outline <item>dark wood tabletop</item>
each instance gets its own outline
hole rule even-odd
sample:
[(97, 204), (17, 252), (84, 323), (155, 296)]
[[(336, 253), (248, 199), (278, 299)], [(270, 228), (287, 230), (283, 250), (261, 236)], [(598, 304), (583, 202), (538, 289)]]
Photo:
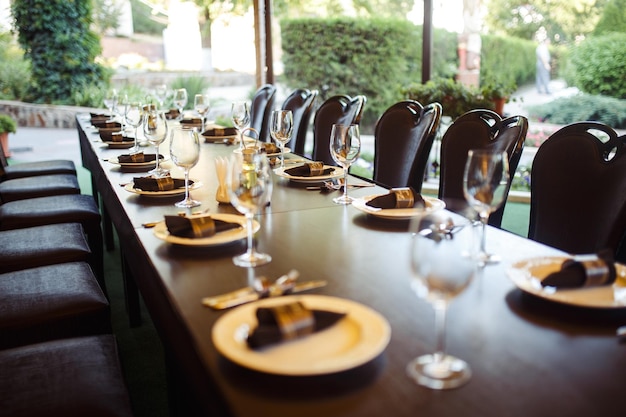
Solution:
[[(412, 358), (435, 350), (434, 309), (410, 289), (409, 241), (408, 222), (377, 219), (350, 206), (338, 206), (331, 201), (340, 192), (320, 193), (276, 177), (271, 204), (264, 214), (256, 217), (261, 227), (256, 236), (259, 250), (272, 254), (272, 263), (255, 269), (234, 266), (231, 257), (245, 250), (245, 241), (221, 247), (205, 248), (172, 245), (155, 237), (153, 230), (140, 226), (181, 211), (173, 205), (179, 198), (149, 198), (132, 194), (119, 185), (146, 173), (127, 173), (105, 160), (125, 151), (104, 148), (82, 114), (77, 117), (84, 166), (92, 172), (95, 184), (117, 230), (127, 262), (161, 338), (172, 368), (188, 396), (187, 402), (202, 415), (227, 415), (239, 417), (320, 416), (596, 416), (626, 416), (626, 403), (621, 396), (626, 386), (626, 345), (615, 336), (617, 325), (626, 324), (626, 311), (618, 308), (598, 309), (565, 305), (521, 292), (506, 274), (513, 262), (532, 257), (564, 255), (558, 251), (502, 230), (488, 228), (488, 249), (502, 255), (502, 263), (483, 268), (466, 291), (453, 301), (448, 314), (447, 351), (469, 363), (473, 373), (469, 384), (449, 391), (434, 391), (417, 385), (405, 375), (405, 367)], [(383, 353), (353, 369), (316, 376), (284, 376), (255, 371), (232, 362), (217, 352), (211, 332), (215, 322), (227, 312), (213, 310), (200, 304), (202, 297), (220, 294), (248, 285), (255, 276), (277, 277), (294, 268), (300, 271), (300, 280), (327, 279), (328, 286), (309, 292), (355, 301), (381, 314), (391, 327), (391, 339)], [(202, 143), (200, 164), (191, 169), (191, 177), (203, 183), (191, 196), (203, 202), (199, 209), (215, 213), (236, 213), (232, 207), (215, 202), (217, 183), (213, 158), (232, 154), (234, 147), (221, 144)], [(348, 190), (354, 197), (386, 193), (384, 188), (376, 187)], [(167, 144), (160, 151), (167, 155)]]

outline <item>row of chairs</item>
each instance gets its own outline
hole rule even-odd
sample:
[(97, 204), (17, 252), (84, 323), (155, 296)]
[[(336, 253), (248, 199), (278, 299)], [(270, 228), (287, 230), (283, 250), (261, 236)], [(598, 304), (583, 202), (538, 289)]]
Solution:
[[(121, 370), (116, 342), (111, 329), (110, 306), (106, 296), (102, 271), (98, 278), (93, 270), (102, 268), (102, 259), (95, 260), (93, 245), (102, 248), (99, 213), (92, 197), (80, 194), (73, 161), (57, 160), (8, 165), (0, 147), (2, 174), (0, 181), (0, 293), (0, 393), (0, 415), (13, 416), (56, 415), (78, 416), (89, 415), (112, 416), (132, 416), (130, 401)], [(99, 237), (100, 243), (91, 245)], [(88, 243), (85, 232), (91, 236)]]

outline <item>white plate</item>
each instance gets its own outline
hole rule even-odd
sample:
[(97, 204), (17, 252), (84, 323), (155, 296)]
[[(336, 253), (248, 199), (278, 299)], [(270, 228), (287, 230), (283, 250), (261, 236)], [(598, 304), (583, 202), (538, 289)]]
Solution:
[(130, 141), (117, 141), (119, 142), (111, 141), (103, 141), (109, 148), (114, 149), (125, 149), (130, 148), (135, 145), (134, 144), (134, 140)]
[[(156, 161), (140, 162), (119, 162), (118, 158), (117, 157), (113, 157), (108, 159), (108, 162), (124, 167), (133, 168), (138, 168), (155, 167), (156, 165)], [(160, 163), (164, 162), (165, 160), (162, 156), (160, 159)]]
[[(227, 244), (247, 238), (247, 228), (245, 216), (230, 214), (223, 214), (217, 213), (211, 215), (212, 218), (228, 222), (239, 223), (242, 227), (238, 229), (233, 229), (218, 233), (210, 237), (193, 239), (175, 236), (170, 234), (164, 221), (157, 223), (153, 230), (155, 236), (169, 243), (190, 246), (215, 246)], [(253, 232), (257, 232), (261, 225), (255, 220), (253, 223)]]
[[(279, 152), (275, 153), (266, 153), (264, 154), (268, 157), (272, 157), (279, 156), (282, 154)], [(289, 147), (285, 147), (284, 149), (284, 153), (285, 155), (291, 153), (291, 149)], [(233, 150), (234, 153), (241, 154), (242, 151), (241, 148), (237, 148)]]
[[(139, 189), (134, 188), (134, 183), (130, 182), (125, 185), (124, 188), (127, 191), (144, 196), (155, 197), (168, 197), (172, 196), (181, 195), (185, 193), (185, 188), (183, 187), (165, 191), (146, 191)], [(189, 189), (192, 190), (199, 188), (202, 184), (198, 181), (194, 181), (194, 183), (190, 185)]]
[(330, 174), (326, 175), (311, 177), (292, 176), (284, 172), (287, 169), (293, 168), (293, 166), (287, 167), (281, 167), (274, 169), (275, 174), (281, 177), (297, 182), (320, 182), (336, 178), (343, 177), (344, 173), (343, 168), (334, 166), (324, 165), (324, 169), (330, 168), (334, 168), (334, 172)]
[(425, 201), (425, 208), (388, 209), (381, 209), (368, 206), (366, 203), (381, 195), (371, 195), (353, 200), (352, 205), (359, 210), (371, 215), (387, 219), (405, 220), (410, 219), (416, 216), (425, 214), (445, 208), (445, 202), (435, 198), (424, 196), (422, 197)]
[(617, 276), (616, 282), (612, 285), (573, 289), (557, 289), (553, 287), (542, 287), (540, 281), (549, 274), (559, 270), (562, 263), (567, 257), (538, 257), (524, 260), (514, 263), (506, 272), (517, 287), (524, 291), (545, 299), (568, 305), (596, 308), (626, 308), (626, 265), (616, 264)]
[(237, 137), (237, 135), (233, 135), (217, 136), (202, 135), (204, 138), (206, 143), (214, 143), (219, 142), (219, 143), (223, 142), (227, 140), (233, 139)]
[[(333, 373), (353, 368), (372, 360), (384, 350), (389, 343), (391, 332), (389, 324), (385, 318), (377, 312), (361, 304), (348, 300), (334, 297), (318, 295), (293, 295), (262, 300), (235, 308), (219, 318), (213, 327), (212, 338), (217, 350), (228, 359), (242, 366), (262, 372), (285, 375), (313, 375)], [(311, 335), (258, 350), (249, 349), (245, 340), (248, 330), (256, 326), (255, 309), (260, 306), (275, 305), (299, 300), (308, 308), (348, 313), (347, 315), (331, 327)]]

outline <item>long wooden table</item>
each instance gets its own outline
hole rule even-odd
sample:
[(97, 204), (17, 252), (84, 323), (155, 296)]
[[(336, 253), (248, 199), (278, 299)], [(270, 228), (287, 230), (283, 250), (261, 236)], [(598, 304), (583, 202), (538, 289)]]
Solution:
[[(520, 292), (507, 277), (506, 270), (515, 260), (563, 253), (501, 230), (488, 229), (488, 248), (503, 256), (502, 263), (486, 267), (466, 291), (451, 304), (447, 332), (448, 352), (467, 361), (474, 372), (470, 383), (458, 389), (439, 392), (420, 387), (406, 376), (405, 365), (417, 355), (432, 352), (436, 341), (433, 308), (418, 297), (409, 288), (410, 267), (408, 257), (409, 236), (406, 223), (377, 220), (349, 206), (340, 206), (331, 202), (338, 192), (325, 194), (307, 190), (277, 177), (271, 205), (265, 214), (257, 218), (262, 227), (257, 235), (259, 249), (273, 255), (272, 263), (258, 268), (234, 267), (231, 256), (244, 250), (244, 244), (209, 249), (173, 246), (155, 237), (153, 231), (140, 225), (180, 211), (172, 205), (178, 198), (150, 199), (130, 193), (119, 186), (140, 174), (126, 173), (105, 160), (125, 151), (105, 149), (83, 115), (76, 117), (84, 166), (90, 170), (96, 187), (120, 237), (123, 254), (163, 342), (171, 366), (185, 390), (192, 415), (251, 417), (308, 416), (558, 416), (626, 416), (626, 402), (622, 397), (626, 384), (626, 346), (615, 337), (616, 326), (626, 323), (624, 309), (586, 309), (557, 304)], [(313, 292), (353, 300), (381, 313), (391, 325), (391, 341), (382, 354), (356, 368), (328, 375), (308, 376), (282, 376), (253, 371), (231, 362), (217, 352), (210, 333), (214, 324), (224, 313), (203, 307), (200, 299), (246, 286), (254, 276), (278, 277), (294, 267), (301, 272), (301, 280), (328, 279), (329, 285)], [(233, 146), (203, 143), (200, 163), (191, 170), (191, 177), (204, 184), (191, 195), (202, 202), (201, 211), (235, 213), (234, 208), (215, 202), (217, 183), (213, 158), (232, 154)], [(350, 195), (361, 196), (386, 192), (383, 188), (350, 189)]]

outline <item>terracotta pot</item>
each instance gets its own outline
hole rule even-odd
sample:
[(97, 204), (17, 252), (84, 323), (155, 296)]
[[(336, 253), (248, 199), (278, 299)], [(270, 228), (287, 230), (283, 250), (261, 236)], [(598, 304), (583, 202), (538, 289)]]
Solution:
[(4, 133), (0, 133), (0, 142), (4, 151), (4, 154), (7, 158), (11, 156), (11, 154), (9, 148), (9, 139), (8, 137), (9, 133), (7, 132), (2, 132)]
[(501, 116), (503, 116), (504, 110), (504, 106), (507, 100), (506, 98), (495, 98), (494, 100), (495, 112), (499, 114)]

